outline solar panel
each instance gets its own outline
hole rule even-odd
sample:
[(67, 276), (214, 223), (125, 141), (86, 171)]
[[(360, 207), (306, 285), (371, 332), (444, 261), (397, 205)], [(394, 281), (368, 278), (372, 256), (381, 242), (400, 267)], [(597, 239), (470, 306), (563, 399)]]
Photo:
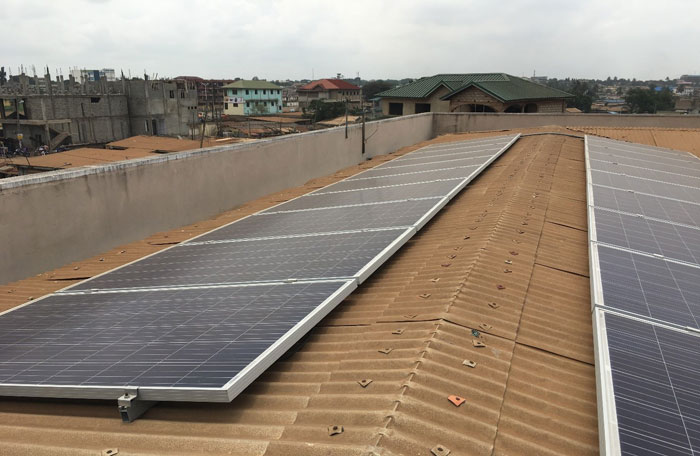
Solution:
[[(57, 397), (115, 398), (126, 392), (119, 400), (131, 407), (135, 393), (142, 400), (229, 401), (383, 263), (474, 177), (520, 137), (510, 136), (416, 151), (423, 155), (405, 167), (397, 161), (373, 174), (365, 173), (276, 206), (150, 256), (95, 277), (0, 316), (0, 394)], [(444, 161), (436, 156), (454, 152), (463, 154)]]
[(420, 198), (442, 198), (450, 194), (463, 183), (463, 179), (456, 179), (448, 181), (437, 181), (425, 183), (418, 183), (387, 187), (381, 187), (340, 192), (336, 193), (311, 193), (281, 204), (262, 213), (271, 212), (301, 210), (328, 207), (334, 207), (408, 200)]
[(686, 164), (676, 165), (662, 164), (657, 160), (653, 160), (653, 157), (646, 157), (646, 159), (628, 158), (605, 153), (596, 152), (593, 150), (589, 150), (590, 163), (593, 169), (595, 169), (595, 163), (599, 162), (616, 163), (631, 166), (656, 170), (671, 173), (696, 177), (700, 177), (700, 170), (690, 167), (684, 165)]
[[(697, 388), (700, 383), (700, 338), (696, 335), (606, 313), (604, 319), (605, 344), (611, 371), (611, 381), (614, 400), (616, 424), (621, 454), (693, 455), (700, 446), (700, 395)], [(610, 409), (601, 411), (611, 415)], [(604, 409), (609, 405), (603, 401)]]
[(586, 136), (586, 163), (588, 175), (588, 202), (592, 297), (595, 315), (596, 364), (601, 424), (601, 454), (694, 454), (694, 448), (700, 448), (700, 301), (700, 173), (700, 160), (686, 153), (608, 140), (596, 139)]
[(442, 197), (428, 199), (412, 200), (335, 208), (317, 208), (306, 210), (287, 212), (283, 211), (262, 213), (254, 215), (196, 238), (193, 242), (202, 242), (220, 240), (244, 239), (318, 233), (325, 233), (394, 227), (406, 227), (415, 225), (423, 216), (442, 203)]
[(622, 247), (628, 249), (662, 255), (669, 258), (700, 265), (700, 229), (646, 218), (639, 215), (635, 216), (618, 212), (595, 208), (595, 241)]
[(123, 393), (125, 387), (138, 386), (139, 396), (146, 400), (178, 400), (229, 401), (234, 393), (241, 390), (272, 362), (265, 356), (272, 351), (282, 354), (356, 287), (354, 281), (265, 285), (81, 294), (57, 294), (5, 314), (0, 319), (0, 394), (114, 399)]
[(696, 188), (672, 184), (665, 182), (644, 179), (623, 175), (591, 170), (592, 184), (599, 186), (605, 186), (619, 189), (630, 190), (635, 192), (693, 203), (700, 202), (700, 188)]
[(641, 214), (647, 217), (692, 226), (700, 226), (700, 204), (680, 201), (606, 187), (592, 186), (592, 191), (595, 207), (599, 207), (631, 214)]
[(700, 267), (678, 263), (661, 258), (620, 249), (597, 245), (598, 264), (601, 283), (602, 300), (598, 304), (632, 313), (641, 317), (646, 317), (687, 327), (700, 328), (700, 273)]
[(629, 176), (665, 182), (692, 187), (700, 187), (700, 177), (695, 177), (687, 175), (663, 171), (656, 169), (644, 168), (597, 160), (591, 160), (591, 169), (596, 170), (627, 175)]
[(330, 278), (353, 278), (368, 264), (399, 240), (404, 243), (415, 231), (411, 228), (398, 229), (251, 240), (239, 240), (228, 242), (182, 244), (157, 254), (78, 284), (72, 290), (141, 288), (223, 284), (268, 281), (304, 280)]

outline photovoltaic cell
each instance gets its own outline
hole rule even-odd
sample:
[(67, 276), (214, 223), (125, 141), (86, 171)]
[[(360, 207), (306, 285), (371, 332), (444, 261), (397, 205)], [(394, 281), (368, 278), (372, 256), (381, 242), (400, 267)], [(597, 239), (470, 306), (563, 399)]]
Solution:
[(191, 242), (205, 242), (215, 240), (227, 240), (274, 236), (279, 236), (354, 230), (407, 226), (413, 225), (436, 205), (440, 202), (440, 198), (413, 200), (361, 206), (351, 206), (339, 208), (329, 208), (289, 212), (272, 212), (251, 216), (197, 238)]
[(311, 193), (262, 212), (274, 212), (352, 205), (405, 200), (419, 198), (427, 198), (444, 197), (463, 181), (463, 178), (454, 180), (404, 185), (391, 187), (375, 188), (335, 193)]
[(622, 454), (694, 455), (693, 449), (700, 448), (700, 395), (698, 389), (700, 382), (700, 339), (696, 336), (606, 313), (605, 320), (621, 448)]
[(657, 169), (642, 168), (638, 167), (619, 164), (597, 160), (591, 160), (591, 168), (595, 170), (627, 175), (629, 176), (652, 180), (670, 183), (671, 184), (688, 186), (698, 188), (700, 187), (700, 177), (696, 177), (680, 174), (662, 171)]
[(665, 257), (700, 265), (700, 230), (680, 225), (646, 219), (642, 216), (634, 216), (595, 208), (596, 241), (644, 252), (663, 255)]
[[(357, 180), (347, 180), (328, 186), (316, 194), (329, 193), (339, 191), (353, 190), (400, 185), (413, 184), (417, 182), (429, 182), (443, 180), (465, 179), (475, 171), (475, 167), (458, 167), (456, 168), (447, 169), (436, 171), (428, 171), (417, 174), (397, 174), (388, 176), (376, 177), (370, 177)], [(456, 186), (455, 182), (452, 187)]]
[[(693, 455), (700, 445), (700, 336), (686, 332), (685, 328), (700, 329), (700, 203), (700, 160), (687, 153), (588, 137), (588, 165), (593, 199), (589, 203), (589, 216), (594, 216), (595, 226), (590, 231), (594, 304), (602, 307), (595, 316), (604, 319), (605, 334), (599, 325), (596, 337), (597, 359), (609, 360), (610, 365), (597, 369), (603, 399), (600, 414), (606, 432), (615, 425), (621, 453), (625, 455)], [(613, 441), (610, 451), (618, 451)], [(610, 411), (611, 398), (614, 402), (614, 410)]]
[(346, 282), (285, 284), (207, 289), (191, 289), (76, 295), (54, 295), (4, 315), (0, 320), (0, 383), (29, 385), (124, 386), (187, 388), (221, 388), (343, 286)]
[(110, 289), (202, 285), (266, 281), (284, 281), (290, 279), (310, 279), (334, 277), (352, 277), (404, 233), (406, 229), (362, 232), (230, 242), (210, 244), (181, 245), (81, 283), (70, 290)]
[(661, 163), (653, 157), (645, 157), (645, 159), (629, 158), (597, 152), (590, 150), (589, 154), (591, 161), (591, 166), (595, 169), (594, 162), (618, 163), (622, 165), (625, 165), (656, 170), (664, 172), (690, 176), (693, 177), (700, 177), (700, 169), (695, 168), (685, 163), (678, 165), (671, 165)]
[(593, 184), (638, 192), (666, 198), (669, 198), (694, 203), (700, 202), (700, 188), (696, 188), (645, 179), (636, 178), (629, 176), (608, 173), (592, 170), (591, 175)]
[(424, 223), (484, 165), (517, 136), (513, 135), (422, 149), (382, 168), (277, 206), (197, 238), (96, 277), (0, 316), (0, 394), (56, 397), (117, 398), (127, 388), (137, 388), (141, 400), (229, 401), (312, 327), (409, 238)]
[(641, 214), (647, 217), (693, 226), (700, 226), (700, 205), (669, 199), (605, 187), (593, 186), (593, 194), (595, 207), (600, 207), (625, 212), (631, 214)]
[(598, 245), (597, 247), (604, 305), (610, 308), (622, 310), (644, 317), (648, 317), (675, 324), (700, 329), (700, 293), (699, 268), (631, 252)]

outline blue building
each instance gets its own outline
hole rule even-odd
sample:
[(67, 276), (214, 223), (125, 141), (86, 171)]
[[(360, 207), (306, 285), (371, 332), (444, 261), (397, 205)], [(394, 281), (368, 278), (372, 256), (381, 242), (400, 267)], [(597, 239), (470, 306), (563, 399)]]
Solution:
[(227, 115), (264, 115), (282, 113), (282, 88), (276, 85), (266, 81), (252, 80), (239, 80), (223, 86), (224, 92), (224, 108), (223, 113)]

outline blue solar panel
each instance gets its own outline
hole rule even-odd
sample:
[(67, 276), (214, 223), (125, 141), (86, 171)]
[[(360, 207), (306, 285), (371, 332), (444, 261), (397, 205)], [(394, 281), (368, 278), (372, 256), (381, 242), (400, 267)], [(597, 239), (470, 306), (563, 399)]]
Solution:
[(57, 397), (115, 398), (135, 387), (142, 400), (230, 401), (397, 250), (480, 171), (512, 144), (519, 135), (421, 149), (371, 173), (362, 174), (277, 206), (86, 281), (28, 305), (0, 315), (0, 394)]
[(597, 360), (604, 364), (597, 368), (602, 406), (599, 411), (604, 430), (602, 446), (608, 452), (629, 455), (655, 454), (672, 455), (693, 455), (700, 446), (700, 331), (700, 295), (700, 160), (683, 152), (586, 137), (590, 192), (589, 217), (593, 303), (601, 310), (596, 310), (596, 339)]

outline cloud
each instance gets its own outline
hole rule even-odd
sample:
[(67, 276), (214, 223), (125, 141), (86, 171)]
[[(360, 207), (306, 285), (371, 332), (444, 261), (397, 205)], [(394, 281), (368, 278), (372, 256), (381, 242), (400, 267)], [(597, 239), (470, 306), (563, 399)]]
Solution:
[(401, 1), (359, 0), (350, 3), (309, 0), (287, 1), (222, 1), (65, 0), (57, 3), (38, 0), (4, 0), (0, 29), (7, 31), (21, 27), (16, 39), (0, 42), (1, 65), (17, 68), (19, 64), (67, 68), (71, 66), (132, 70), (135, 75), (145, 70), (162, 75), (196, 74), (205, 77), (259, 77), (276, 79), (322, 77), (343, 73), (353, 77), (358, 71), (363, 78), (417, 77), (442, 72), (503, 71), (519, 75), (532, 73), (560, 77), (618, 77), (655, 78), (700, 72), (698, 63), (687, 56), (696, 54), (693, 45), (700, 41), (700, 30), (694, 22), (700, 15), (700, 3), (672, 0), (663, 3), (610, 1), (562, 2), (558, 0), (513, 0), (501, 3), (470, 0)]

